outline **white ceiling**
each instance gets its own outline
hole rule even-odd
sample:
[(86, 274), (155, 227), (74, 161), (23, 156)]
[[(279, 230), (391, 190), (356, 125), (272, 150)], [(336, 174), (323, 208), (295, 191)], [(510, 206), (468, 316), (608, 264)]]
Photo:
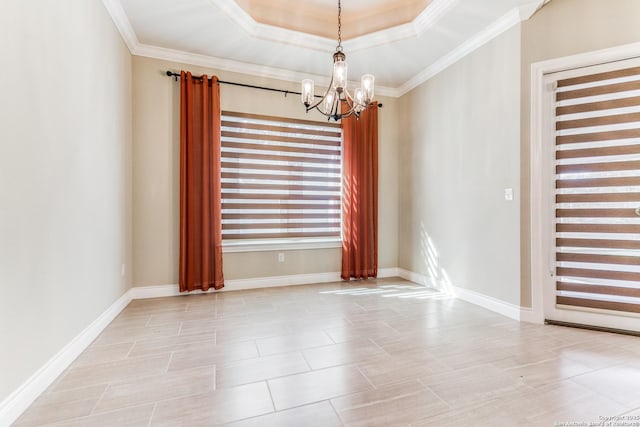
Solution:
[[(331, 56), (337, 43), (335, 37), (329, 38), (294, 30), (280, 26), (258, 22), (247, 10), (252, 11), (246, 0), (242, 1), (244, 8), (232, 0), (103, 0), (130, 49), (133, 54), (294, 81), (310, 76), (320, 85), (327, 83), (332, 64)], [(546, 0), (432, 0), (412, 21), (347, 39), (343, 44), (349, 67), (349, 79), (356, 82), (361, 74), (370, 73), (376, 76), (376, 92), (381, 95), (399, 96), (416, 86), (469, 52), (521, 21), (529, 18)], [(365, 3), (361, 0), (343, 0), (343, 14), (352, 13), (349, 19), (343, 19), (343, 27), (354, 21), (353, 15)], [(313, 8), (325, 7), (327, 17), (333, 12), (335, 17), (334, 30), (337, 34), (337, 0), (312, 0)], [(289, 28), (304, 28), (304, 14), (292, 13), (288, 21), (298, 21)], [(372, 5), (388, 7), (391, 2), (401, 9), (404, 2), (400, 0), (376, 0)], [(278, 0), (279, 7), (289, 2), (299, 10), (302, 0)], [(363, 26), (367, 17), (360, 12)], [(369, 14), (380, 21), (380, 14)]]

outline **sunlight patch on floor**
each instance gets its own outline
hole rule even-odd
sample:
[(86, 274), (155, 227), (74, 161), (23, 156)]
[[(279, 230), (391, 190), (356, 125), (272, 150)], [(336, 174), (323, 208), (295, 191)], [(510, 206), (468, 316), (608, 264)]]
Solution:
[(362, 288), (344, 289), (320, 292), (320, 294), (349, 295), (357, 296), (364, 295), (379, 295), (385, 298), (418, 299), (443, 299), (452, 298), (452, 294), (431, 288), (427, 288), (420, 285), (383, 285), (375, 288)]

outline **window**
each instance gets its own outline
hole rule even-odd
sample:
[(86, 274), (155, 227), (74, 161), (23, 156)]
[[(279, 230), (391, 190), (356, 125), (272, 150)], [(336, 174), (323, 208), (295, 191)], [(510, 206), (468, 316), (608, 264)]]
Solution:
[(341, 233), (341, 130), (339, 124), (335, 124), (232, 112), (222, 112), (221, 134), (222, 210), (222, 236), (225, 246), (255, 243), (277, 243), (339, 241)]

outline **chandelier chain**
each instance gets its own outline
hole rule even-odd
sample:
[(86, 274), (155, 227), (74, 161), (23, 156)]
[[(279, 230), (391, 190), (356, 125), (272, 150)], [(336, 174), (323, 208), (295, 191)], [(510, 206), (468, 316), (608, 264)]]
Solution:
[(338, 0), (338, 45), (336, 48), (337, 51), (342, 51), (341, 38), (341, 2), (342, 1)]
[(353, 115), (356, 119), (374, 102), (374, 76), (369, 74), (362, 75), (360, 87), (356, 88), (353, 98), (347, 89), (347, 69), (346, 56), (343, 51), (342, 42), (342, 13), (341, 0), (337, 0), (338, 6), (338, 25), (336, 50), (333, 54), (333, 70), (329, 84), (324, 94), (315, 102), (314, 83), (312, 79), (303, 79), (302, 84), (301, 98), (307, 112), (314, 109), (327, 117), (336, 121)]

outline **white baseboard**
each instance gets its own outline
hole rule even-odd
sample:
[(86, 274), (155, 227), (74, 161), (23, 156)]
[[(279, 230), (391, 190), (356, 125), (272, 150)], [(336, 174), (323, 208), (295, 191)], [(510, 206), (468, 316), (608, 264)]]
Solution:
[[(134, 285), (131, 289), (132, 295), (134, 300), (140, 299), (144, 299), (175, 296), (183, 295), (179, 292), (177, 284), (172, 284), (168, 285), (139, 286), (137, 287)], [(201, 291), (197, 291), (193, 293), (205, 293)]]
[(537, 310), (533, 308), (521, 307), (520, 310), (520, 321), (530, 323), (540, 324), (544, 324), (544, 315), (541, 310)]
[(453, 287), (453, 291), (456, 298), (466, 301), (502, 315), (518, 321), (521, 321), (521, 307), (480, 293), (459, 287)]
[[(225, 286), (217, 292), (225, 292), (237, 290), (256, 289), (285, 286), (332, 282), (341, 280), (339, 273), (319, 273), (315, 274), (308, 274), (266, 277), (259, 278), (245, 279), (225, 280)], [(184, 295), (187, 294), (179, 292), (179, 288), (177, 284), (168, 284), (170, 285), (148, 286), (141, 286), (132, 288), (134, 299), (142, 299)], [(189, 294), (198, 294), (216, 292), (213, 288), (205, 292), (198, 290), (190, 292)]]
[(407, 270), (398, 268), (399, 276), (405, 279), (425, 286), (434, 288), (450, 294), (455, 297), (479, 306), (515, 320), (536, 323), (541, 323), (530, 308), (522, 307), (494, 298), (478, 292), (458, 287), (443, 283), (435, 282), (430, 278), (424, 275)]
[(412, 282), (418, 284), (431, 288), (439, 290), (446, 293), (451, 293), (443, 284), (436, 281), (425, 275), (413, 272), (405, 269), (397, 268), (398, 276), (404, 279)]
[[(132, 300), (182, 295), (178, 290), (178, 284), (133, 287), (115, 302), (101, 315), (70, 342), (14, 392), (0, 403), (0, 427), (7, 427), (17, 419), (41, 393), (45, 391), (53, 382), (89, 345)], [(464, 300), (517, 320), (525, 317), (519, 313), (530, 311), (476, 292), (454, 287), (448, 288), (441, 283), (437, 283), (424, 275), (398, 268), (378, 269), (378, 278), (400, 277), (418, 284), (438, 289)], [(336, 282), (341, 280), (339, 272), (278, 276), (248, 279), (227, 280), (222, 291), (227, 291), (320, 283)], [(200, 290), (193, 293), (202, 293)]]
[(0, 427), (10, 426), (57, 378), (91, 343), (132, 300), (132, 292), (128, 291), (117, 300), (94, 321), (75, 337), (16, 390), (0, 403)]
[(378, 273), (377, 277), (380, 278), (400, 277), (400, 271), (399, 269), (394, 267), (395, 268), (386, 268), (378, 269)]
[[(237, 279), (225, 280), (225, 287), (219, 291), (223, 292), (238, 290), (257, 289), (273, 287), (303, 285), (319, 283), (328, 283), (341, 281), (340, 272), (327, 272), (323, 273), (302, 274), (266, 277), (246, 279)], [(133, 299), (142, 299), (184, 295), (184, 293), (179, 292), (177, 284), (146, 286), (132, 287)], [(378, 269), (378, 278), (395, 277), (399, 277), (399, 273), (397, 268)], [(205, 292), (201, 291), (195, 291), (189, 293), (196, 294), (215, 292), (214, 288)]]

